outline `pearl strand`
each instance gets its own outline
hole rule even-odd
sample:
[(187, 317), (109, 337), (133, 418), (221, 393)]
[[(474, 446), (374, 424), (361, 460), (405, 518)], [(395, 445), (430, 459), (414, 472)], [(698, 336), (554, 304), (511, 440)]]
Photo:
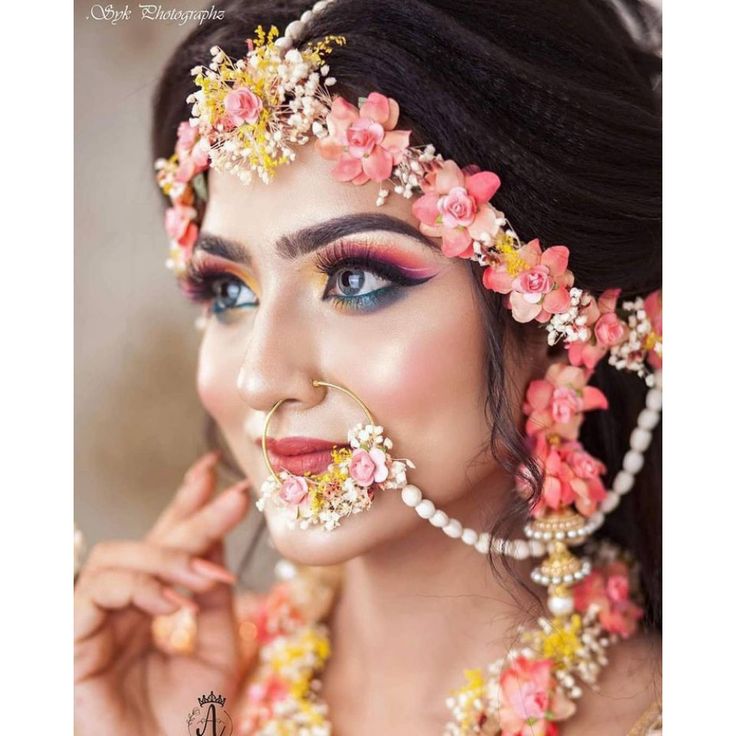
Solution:
[(656, 370), (654, 377), (654, 384), (647, 393), (645, 401), (645, 406), (638, 415), (637, 424), (630, 436), (630, 448), (624, 456), (621, 470), (617, 474), (599, 510), (591, 518), (594, 532), (603, 524), (605, 514), (614, 510), (620, 502), (621, 497), (632, 490), (636, 474), (641, 470), (644, 464), (644, 453), (648, 448), (652, 439), (652, 432), (660, 421), (662, 405), (662, 370)]
[[(488, 532), (480, 533), (470, 527), (464, 527), (458, 519), (450, 518), (446, 512), (436, 508), (432, 501), (423, 497), (422, 491), (416, 485), (408, 484), (401, 490), (402, 501), (420, 516), (452, 538), (458, 538), (485, 556), (492, 548), (495, 554), (505, 555), (517, 560), (544, 556), (548, 550), (548, 543), (554, 540), (550, 533), (535, 533), (531, 539), (508, 540), (501, 538), (491, 538)], [(630, 448), (624, 456), (622, 469), (618, 473), (599, 510), (595, 512), (577, 536), (588, 536), (597, 530), (603, 523), (605, 515), (617, 507), (622, 496), (633, 488), (634, 478), (644, 465), (644, 453), (651, 442), (653, 430), (659, 422), (662, 405), (662, 371), (656, 371), (653, 385), (647, 393), (645, 404), (637, 419), (637, 425), (630, 436)]]
[(284, 35), (276, 40), (274, 43), (279, 50), (283, 52), (287, 51), (293, 47), (295, 42), (303, 32), (306, 24), (317, 14), (326, 8), (333, 0), (318, 0), (310, 10), (305, 10), (298, 20), (293, 21), (285, 28)]

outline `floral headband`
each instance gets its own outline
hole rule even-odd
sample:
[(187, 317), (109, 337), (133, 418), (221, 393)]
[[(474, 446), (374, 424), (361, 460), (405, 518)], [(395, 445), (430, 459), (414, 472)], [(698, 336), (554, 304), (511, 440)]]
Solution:
[[(198, 235), (198, 214), (208, 195), (204, 173), (210, 166), (250, 183), (254, 173), (265, 183), (271, 182), (277, 168), (296, 159), (295, 149), (313, 139), (321, 156), (336, 163), (330, 173), (337, 180), (358, 186), (377, 182), (377, 207), (392, 193), (415, 200), (411, 206), (422, 233), (440, 239), (443, 254), (477, 262), (483, 268), (482, 285), (502, 296), (514, 319), (523, 323), (535, 321), (545, 326), (550, 346), (563, 340), (570, 365), (552, 364), (544, 380), (531, 382), (526, 399), (527, 433), (538, 463), (546, 471), (545, 492), (533, 512), (538, 517), (545, 508), (559, 509), (573, 504), (582, 515), (591, 516), (606, 495), (600, 478), (605, 466), (583, 451), (577, 439), (584, 411), (607, 408), (605, 395), (587, 384), (598, 361), (605, 356), (614, 367), (634, 372), (654, 386), (654, 369), (661, 368), (662, 326), (661, 291), (618, 304), (620, 289), (609, 289), (597, 297), (575, 286), (566, 245), (553, 245), (544, 249), (537, 238), (523, 244), (504, 215), (491, 202), (501, 183), (497, 175), (474, 164), (462, 166), (436, 152), (433, 145), (411, 146), (411, 131), (397, 129), (400, 109), (397, 101), (375, 91), (359, 99), (357, 107), (340, 96), (331, 97), (328, 88), (336, 84), (326, 60), (335, 45), (346, 44), (344, 36), (325, 36), (320, 42), (293, 48), (306, 23), (333, 0), (322, 0), (287, 27), (282, 38), (273, 25), (267, 33), (259, 25), (244, 57), (234, 61), (217, 46), (212, 47), (209, 67), (196, 66), (191, 70), (197, 90), (187, 97), (192, 116), (179, 125), (174, 154), (155, 163), (158, 184), (171, 201), (164, 222), (171, 243), (167, 265), (178, 274), (184, 273)], [(528, 489), (528, 479), (521, 473), (518, 484), (521, 491)]]

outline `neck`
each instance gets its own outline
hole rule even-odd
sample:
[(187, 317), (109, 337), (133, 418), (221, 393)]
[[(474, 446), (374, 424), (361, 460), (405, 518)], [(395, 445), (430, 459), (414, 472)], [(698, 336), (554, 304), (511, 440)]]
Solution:
[[(517, 625), (533, 621), (540, 612), (536, 600), (502, 570), (506, 581), (500, 581), (493, 573), (487, 556), (425, 522), (410, 534), (345, 563), (340, 593), (330, 618), (332, 653), (324, 678), (325, 691), (332, 691), (335, 701), (344, 696), (352, 703), (359, 692), (362, 703), (381, 703), (382, 711), (399, 713), (408, 708), (416, 716), (417, 706), (446, 720), (445, 696), (464, 683), (464, 669), (482, 668), (507, 652), (515, 639)], [(470, 494), (444, 510), (468, 526), (481, 531), (482, 519), (476, 510), (488, 504), (488, 486), (481, 492)], [(513, 569), (526, 583), (535, 561), (510, 561)], [(508, 493), (507, 484), (498, 486), (499, 496)], [(519, 528), (513, 537), (523, 536)]]

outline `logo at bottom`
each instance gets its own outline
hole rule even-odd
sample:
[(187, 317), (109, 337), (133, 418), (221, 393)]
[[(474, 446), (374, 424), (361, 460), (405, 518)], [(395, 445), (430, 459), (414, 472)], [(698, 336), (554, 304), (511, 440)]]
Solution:
[(198, 698), (199, 706), (195, 707), (187, 716), (186, 722), (189, 736), (231, 736), (233, 732), (233, 726), (231, 718), (224, 708), (225, 700), (221, 695), (217, 695), (211, 690), (210, 695), (204, 695)]

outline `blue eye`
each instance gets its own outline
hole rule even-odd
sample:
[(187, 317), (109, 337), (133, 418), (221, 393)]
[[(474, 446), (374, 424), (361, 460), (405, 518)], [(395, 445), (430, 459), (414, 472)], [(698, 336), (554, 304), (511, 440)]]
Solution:
[(211, 287), (213, 296), (212, 309), (214, 313), (220, 313), (236, 308), (257, 306), (257, 299), (253, 291), (240, 280), (231, 276), (223, 278), (215, 279), (212, 283)]
[[(391, 280), (379, 276), (370, 270), (356, 266), (341, 268), (335, 272), (332, 280), (334, 284), (332, 289), (327, 289), (325, 296), (357, 297), (366, 295), (393, 284)], [(333, 290), (337, 294), (331, 294)]]

